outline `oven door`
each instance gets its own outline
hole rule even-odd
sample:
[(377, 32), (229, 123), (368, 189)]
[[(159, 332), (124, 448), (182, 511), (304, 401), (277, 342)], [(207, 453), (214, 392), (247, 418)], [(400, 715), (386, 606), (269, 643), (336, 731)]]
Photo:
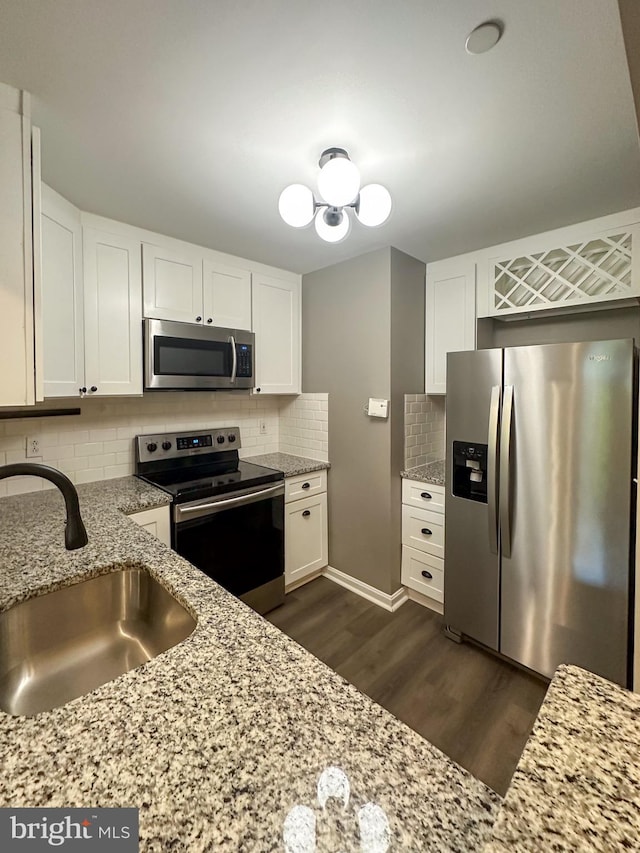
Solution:
[(253, 387), (253, 367), (254, 333), (246, 331), (151, 319), (144, 319), (145, 350), (145, 389), (186, 390), (223, 390), (248, 389)]
[(284, 482), (273, 485), (260, 486), (187, 504), (175, 504), (172, 531), (172, 547), (182, 556), (222, 586), (262, 614), (284, 602)]

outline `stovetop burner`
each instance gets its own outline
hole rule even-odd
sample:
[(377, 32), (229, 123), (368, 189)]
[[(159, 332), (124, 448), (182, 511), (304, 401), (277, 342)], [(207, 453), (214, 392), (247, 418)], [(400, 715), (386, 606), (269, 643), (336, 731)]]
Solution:
[(189, 433), (144, 435), (136, 437), (136, 475), (143, 480), (164, 490), (172, 496), (174, 503), (182, 503), (227, 493), (284, 479), (283, 472), (239, 460), (240, 434), (238, 427), (203, 430)]

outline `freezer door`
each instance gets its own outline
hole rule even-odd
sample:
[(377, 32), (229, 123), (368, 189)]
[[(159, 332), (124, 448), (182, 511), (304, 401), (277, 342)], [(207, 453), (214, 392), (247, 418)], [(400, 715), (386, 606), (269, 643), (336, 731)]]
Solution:
[[(497, 527), (496, 476), (495, 463), (502, 368), (502, 349), (473, 352), (449, 353), (447, 363), (446, 437), (445, 568), (445, 590), (444, 607), (445, 623), (455, 631), (468, 636), (494, 649), (498, 649), (499, 631), (499, 560), (496, 535)], [(487, 503), (454, 495), (454, 442), (486, 448), (487, 470)]]
[[(504, 405), (501, 432), (501, 513), (502, 560), (500, 652), (549, 678), (560, 663), (574, 663), (625, 686), (627, 679), (631, 498), (632, 486), (634, 383), (634, 353), (631, 339), (506, 349), (504, 360)], [(509, 396), (513, 407), (509, 417)]]

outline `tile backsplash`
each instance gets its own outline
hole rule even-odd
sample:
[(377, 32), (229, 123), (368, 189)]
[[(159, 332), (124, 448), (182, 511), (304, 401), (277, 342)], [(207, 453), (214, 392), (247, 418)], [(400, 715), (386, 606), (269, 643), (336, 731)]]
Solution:
[[(25, 461), (41, 462), (62, 470), (76, 484), (133, 474), (134, 464), (133, 439), (135, 435), (156, 432), (182, 431), (212, 427), (239, 426), (241, 431), (241, 457), (280, 451), (326, 460), (328, 443), (327, 421), (328, 409), (326, 394), (303, 394), (296, 398), (229, 393), (164, 392), (135, 398), (89, 398), (79, 401), (47, 401), (38, 408), (81, 407), (81, 415), (4, 420), (0, 422), (0, 464)], [(16, 477), (0, 481), (0, 496), (36, 491), (52, 487), (48, 482), (36, 477)], [(28, 436), (40, 439), (41, 458), (26, 460), (26, 444)], [(266, 426), (266, 432), (260, 433), (261, 422)]]
[(412, 468), (445, 458), (445, 396), (430, 396), (422, 394), (405, 395), (405, 468)]
[(284, 399), (280, 410), (280, 448), (282, 452), (311, 457), (323, 461), (328, 461), (328, 393), (307, 393), (294, 398)]

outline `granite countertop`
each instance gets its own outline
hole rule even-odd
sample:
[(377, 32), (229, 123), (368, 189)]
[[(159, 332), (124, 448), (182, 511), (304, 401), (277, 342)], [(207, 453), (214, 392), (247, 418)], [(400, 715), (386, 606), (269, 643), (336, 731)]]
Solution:
[(407, 479), (430, 483), (436, 485), (445, 486), (445, 461), (441, 460), (413, 468), (407, 469), (401, 472), (401, 477)]
[(555, 674), (500, 811), (486, 853), (512, 853), (516, 851), (591, 851), (638, 850), (640, 829), (640, 696), (576, 666), (560, 666)]
[(278, 470), (284, 472), (285, 478), (331, 468), (330, 463), (305, 457), (301, 457), (285, 453), (277, 452), (273, 453), (249, 457), (245, 457), (243, 461), (249, 462)]
[[(322, 850), (479, 851), (488, 838), (501, 799), (497, 795), (267, 622), (122, 514), (165, 504), (168, 495), (131, 477), (80, 486), (80, 503), (90, 542), (84, 549), (68, 552), (63, 545), (64, 504), (57, 490), (0, 499), (0, 611), (21, 599), (124, 566), (145, 567), (197, 617), (197, 627), (187, 639), (150, 662), (57, 709), (27, 718), (0, 713), (0, 737), (3, 771), (0, 777), (0, 806), (139, 807), (141, 851), (296, 851)], [(359, 847), (357, 819), (368, 823), (371, 846)], [(311, 846), (314, 818), (318, 847)], [(337, 794), (348, 800), (348, 807), (338, 806)], [(285, 820), (289, 843), (282, 842)]]

